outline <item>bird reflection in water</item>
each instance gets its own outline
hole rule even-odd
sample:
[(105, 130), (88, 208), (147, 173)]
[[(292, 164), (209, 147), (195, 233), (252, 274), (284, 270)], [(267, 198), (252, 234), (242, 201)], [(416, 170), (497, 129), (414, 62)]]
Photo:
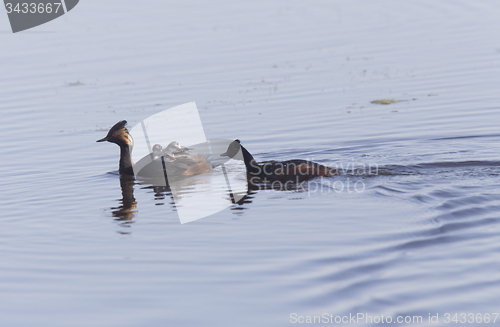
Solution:
[[(142, 189), (151, 189), (154, 195), (155, 205), (162, 206), (166, 204), (174, 211), (176, 210), (174, 198), (172, 191), (169, 186), (161, 186), (143, 185), (144, 181), (137, 180), (132, 176), (122, 174), (120, 177), (120, 183), (122, 198), (118, 200), (120, 205), (110, 208), (112, 216), (119, 225), (123, 227), (128, 227), (135, 222), (138, 216), (137, 201), (134, 196), (134, 188), (136, 185), (143, 184)], [(251, 203), (257, 190), (249, 188), (247, 194), (228, 208), (236, 214), (241, 214), (243, 210), (248, 209), (244, 206)], [(128, 234), (125, 231), (120, 233)]]
[(137, 202), (134, 196), (134, 188), (135, 180), (133, 176), (121, 174), (120, 178), (120, 185), (122, 193), (122, 199), (118, 201), (120, 201), (120, 206), (116, 207), (111, 207), (112, 216), (115, 217), (115, 221), (120, 222), (122, 226), (127, 226), (135, 221), (133, 220), (137, 215)]
[[(172, 190), (168, 185), (164, 186), (153, 186), (158, 184), (152, 180), (137, 178), (130, 175), (120, 174), (120, 184), (122, 197), (119, 201), (120, 205), (115, 207), (110, 208), (115, 221), (123, 227), (129, 227), (138, 218), (137, 201), (134, 196), (134, 186), (139, 185), (141, 189), (151, 190), (154, 196), (155, 205), (162, 206), (167, 204), (172, 211), (176, 211), (176, 206), (174, 198), (181, 199), (186, 195), (192, 191), (197, 192), (192, 188), (197, 184), (204, 184), (204, 179), (194, 177), (184, 179), (184, 183), (178, 183), (176, 189)], [(228, 198), (233, 204), (228, 207), (234, 214), (241, 215), (244, 210), (248, 209), (248, 205), (253, 202), (254, 197), (258, 192), (263, 190), (286, 191), (292, 191), (301, 192), (301, 187), (295, 184), (287, 184), (287, 188), (281, 187), (277, 188), (274, 184), (264, 181), (253, 181), (247, 184), (247, 188), (243, 197), (239, 197), (238, 201), (234, 201), (234, 198), (228, 192)]]

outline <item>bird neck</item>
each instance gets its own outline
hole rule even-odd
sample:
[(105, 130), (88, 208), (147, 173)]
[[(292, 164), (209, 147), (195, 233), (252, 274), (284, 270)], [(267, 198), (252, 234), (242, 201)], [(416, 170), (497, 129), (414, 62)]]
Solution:
[(120, 173), (125, 174), (133, 175), (132, 161), (131, 156), (131, 149), (132, 147), (128, 145), (120, 145), (120, 152), (119, 171)]
[(261, 171), (260, 167), (256, 161), (250, 153), (242, 146), (241, 145), (241, 149), (243, 156), (244, 162), (248, 173), (254, 175), (260, 175)]

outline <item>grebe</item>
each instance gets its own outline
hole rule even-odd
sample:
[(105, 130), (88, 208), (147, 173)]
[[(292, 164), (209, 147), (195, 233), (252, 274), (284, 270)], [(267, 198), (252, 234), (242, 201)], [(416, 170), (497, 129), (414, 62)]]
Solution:
[(331, 177), (339, 174), (337, 169), (328, 167), (317, 163), (305, 160), (289, 160), (280, 162), (274, 161), (265, 162), (258, 164), (250, 153), (240, 144), (240, 140), (237, 139), (229, 144), (227, 151), (219, 156), (225, 156), (233, 158), (237, 155), (240, 150), (243, 156), (243, 160), (247, 169), (247, 173), (251, 176), (272, 181), (276, 180), (281, 181), (302, 181), (318, 177)]
[[(200, 174), (211, 170), (213, 167), (209, 160), (206, 156), (196, 155), (194, 156), (184, 153), (191, 149), (179, 145), (177, 142), (173, 141), (164, 150), (160, 144), (155, 144), (152, 149), (153, 159), (155, 161), (163, 157), (163, 161), (174, 175), (189, 176)], [(119, 172), (122, 174), (134, 175), (131, 153), (134, 144), (133, 139), (126, 127), (127, 121), (123, 120), (113, 126), (105, 137), (95, 142), (102, 142), (106, 141), (117, 144), (120, 148)], [(166, 151), (170, 149), (174, 150), (175, 152)]]
[(97, 142), (102, 142), (106, 141), (117, 144), (120, 148), (119, 172), (123, 174), (133, 175), (134, 174), (132, 166), (131, 152), (134, 144), (133, 140), (126, 127), (127, 121), (123, 120), (114, 125), (109, 131), (107, 135), (103, 138), (96, 141)]

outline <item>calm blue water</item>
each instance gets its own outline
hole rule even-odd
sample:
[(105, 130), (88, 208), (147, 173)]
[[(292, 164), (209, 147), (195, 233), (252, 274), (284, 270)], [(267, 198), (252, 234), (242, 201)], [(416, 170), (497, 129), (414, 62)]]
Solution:
[[(6, 15), (0, 15), (0, 114), (0, 206), (0, 326), (290, 326), (294, 312), (297, 316), (366, 314), (376, 316), (422, 316), (425, 326), (429, 315), (440, 315), (438, 325), (446, 326), (445, 313), (496, 313), (500, 297), (500, 130), (500, 94), (498, 90), (500, 71), (500, 8), (496, 1), (422, 1), (411, 3), (392, 1), (258, 1), (243, 3), (189, 1), (181, 4), (152, 1), (147, 3), (86, 0), (59, 19), (24, 33), (11, 34)], [(307, 158), (332, 166), (377, 165), (377, 175), (360, 175), (347, 171), (341, 176), (323, 182), (321, 190), (261, 190), (250, 193), (245, 202), (198, 221), (181, 226), (168, 192), (122, 179), (118, 174), (118, 147), (97, 142), (115, 122), (126, 118), (132, 126), (154, 113), (195, 100), (208, 138), (237, 138), (259, 160)], [(335, 182), (363, 185), (362, 192), (328, 187)], [(388, 105), (371, 104), (372, 99), (408, 100)]]

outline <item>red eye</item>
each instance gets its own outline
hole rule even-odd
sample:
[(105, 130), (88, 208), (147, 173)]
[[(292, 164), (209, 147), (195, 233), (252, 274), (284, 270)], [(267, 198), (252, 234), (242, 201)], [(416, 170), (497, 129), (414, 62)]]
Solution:
[(112, 137), (115, 137), (117, 135), (113, 134), (112, 133)]

